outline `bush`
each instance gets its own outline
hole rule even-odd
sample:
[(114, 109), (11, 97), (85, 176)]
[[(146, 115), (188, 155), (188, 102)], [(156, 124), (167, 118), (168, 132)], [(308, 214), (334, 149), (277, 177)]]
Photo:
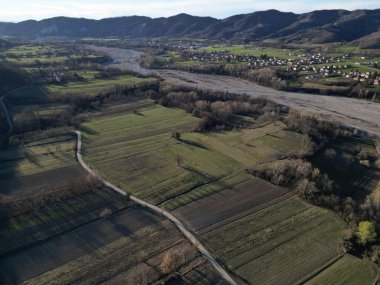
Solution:
[(286, 159), (260, 165), (249, 169), (248, 172), (254, 175), (269, 181), (276, 185), (290, 187), (296, 190), (299, 196), (306, 200), (315, 202), (319, 200), (319, 195), (331, 195), (333, 190), (333, 183), (326, 174), (321, 174), (319, 168), (313, 168), (310, 163), (299, 159)]
[(375, 241), (377, 236), (374, 224), (372, 222), (368, 221), (363, 221), (359, 223), (359, 224), (356, 235), (358, 240), (357, 240), (359, 244), (364, 246)]

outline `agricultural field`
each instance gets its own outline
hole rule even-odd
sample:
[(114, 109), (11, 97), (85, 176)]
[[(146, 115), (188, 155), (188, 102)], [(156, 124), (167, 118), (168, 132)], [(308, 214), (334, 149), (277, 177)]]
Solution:
[(146, 78), (138, 77), (131, 75), (124, 75), (113, 78), (107, 79), (96, 79), (85, 82), (71, 82), (66, 84), (60, 85), (47, 85), (46, 88), (47, 93), (55, 95), (95, 95), (113, 90), (116, 86), (125, 87), (137, 87), (156, 82), (156, 79), (152, 78)]
[(179, 208), (174, 211), (175, 215), (187, 222), (194, 232), (201, 235), (214, 230), (248, 215), (261, 210), (271, 205), (286, 199), (294, 195), (290, 190), (275, 186), (259, 178), (251, 178), (251, 179), (227, 189), (191, 203)]
[(341, 241), (346, 225), (332, 212), (308, 204), (295, 197), (291, 197), (269, 206), (263, 209), (231, 222), (227, 221), (223, 226), (205, 232), (201, 237), (204, 242), (211, 250), (228, 268), (242, 284), (293, 284), (299, 281), (343, 253)]
[(98, 220), (103, 209), (108, 209), (112, 212), (116, 212), (130, 208), (134, 205), (125, 199), (121, 199), (110, 190), (104, 187), (103, 188), (93, 189), (93, 191), (81, 194), (68, 199), (51, 204), (36, 211), (0, 220), (0, 239), (1, 243), (0, 250), (0, 255), (2, 255), (16, 252), (21, 249), (45, 240), (58, 236), (63, 233), (68, 232), (90, 222)]
[[(259, 127), (237, 131), (206, 134), (190, 132), (199, 119), (192, 116), (179, 109), (162, 107), (158, 105), (109, 116), (90, 118), (82, 124), (84, 139), (84, 159), (103, 176), (126, 191), (132, 193), (145, 200), (168, 209), (173, 210), (192, 201), (202, 198), (247, 180), (252, 177), (245, 173), (244, 169), (257, 163), (282, 158), (286, 153), (299, 151), (294, 143), (302, 141), (302, 136), (289, 133), (283, 130), (284, 126), (280, 123), (275, 123)], [(178, 131), (181, 135), (180, 139), (176, 139), (171, 136), (171, 131)]]
[[(146, 210), (132, 205), (115, 213), (108, 218), (98, 218), (82, 226), (50, 238), (42, 243), (37, 243), (12, 254), (8, 254), (0, 260), (0, 276), (2, 285), (21, 283), (26, 284), (71, 284), (75, 283), (88, 284), (97, 281), (106, 284), (145, 284), (153, 282), (164, 282), (171, 278), (171, 273), (177, 270), (182, 276), (183, 284), (210, 284), (219, 280), (211, 265), (187, 242), (172, 224)], [(171, 256), (171, 262), (166, 266), (162, 265), (166, 255)], [(59, 219), (49, 221), (53, 223)], [(45, 224), (45, 228), (49, 225)]]
[(240, 55), (241, 54), (248, 54), (256, 56), (260, 56), (265, 54), (269, 56), (286, 59), (293, 59), (297, 57), (301, 52), (297, 50), (291, 49), (282, 49), (262, 47), (246, 46), (227, 46), (217, 47), (211, 46), (213, 47), (209, 47), (205, 48), (205, 51), (228, 51), (234, 54)]
[[(91, 190), (50, 202), (32, 211), (10, 216), (0, 216), (0, 283), (5, 285), (10, 284), (70, 284), (77, 283), (86, 284), (101, 280), (106, 284), (125, 284), (125, 279), (132, 284), (144, 284), (154, 282), (165, 282), (173, 278), (182, 284), (212, 284), (220, 280), (210, 263), (201, 256), (172, 224), (165, 219), (139, 206), (109, 189), (95, 183)], [(6, 197), (21, 199), (56, 190), (64, 184), (73, 185), (89, 178), (75, 160), (75, 145), (76, 141), (74, 136), (61, 136), (17, 147), (12, 147), (1, 150), (1, 198)], [(175, 278), (173, 272), (178, 272)]]
[[(22, 147), (20, 146), (11, 147), (5, 150), (0, 150), (0, 177), (2, 180), (1, 194), (5, 195), (16, 196), (28, 194), (34, 194), (47, 188), (61, 185), (62, 181), (68, 179), (72, 181), (79, 179), (83, 179), (83, 172), (75, 160), (75, 145), (76, 141), (74, 136), (62, 136), (38, 142), (28, 144)], [(57, 174), (62, 180), (57, 181)]]
[(103, 56), (92, 54), (86, 53), (82, 53), (75, 49), (71, 46), (60, 45), (46, 44), (42, 45), (34, 44), (36, 45), (29, 44), (31, 45), (19, 45), (2, 52), (1, 55), (5, 57), (8, 61), (16, 65), (28, 67), (32, 66), (47, 65), (62, 64), (69, 60), (85, 59), (94, 61), (97, 60), (101, 60)]
[[(171, 211), (197, 234), (211, 251), (229, 270), (241, 284), (293, 284), (326, 264), (343, 253), (341, 242), (346, 224), (330, 211), (307, 204), (294, 196), (290, 190), (275, 186), (245, 173), (244, 169), (250, 166), (279, 159), (292, 153), (297, 155), (303, 136), (285, 130), (285, 126), (280, 121), (260, 126), (253, 118), (238, 118), (246, 123), (244, 128), (226, 132), (196, 133), (190, 131), (198, 119), (193, 117), (178, 109), (153, 106), (133, 110), (129, 109), (125, 113), (119, 112), (111, 116), (88, 117), (82, 125), (84, 137), (84, 159), (105, 178), (126, 191)], [(171, 136), (172, 131), (180, 131), (180, 138), (176, 139)], [(292, 269), (292, 275), (287, 274)]]
[(368, 260), (364, 260), (349, 254), (346, 254), (344, 257), (335, 262), (330, 266), (309, 281), (304, 284), (309, 285), (317, 285), (321, 284), (328, 285), (354, 285), (358, 284), (369, 285), (375, 284), (375, 281), (379, 273), (379, 269), (371, 262)]

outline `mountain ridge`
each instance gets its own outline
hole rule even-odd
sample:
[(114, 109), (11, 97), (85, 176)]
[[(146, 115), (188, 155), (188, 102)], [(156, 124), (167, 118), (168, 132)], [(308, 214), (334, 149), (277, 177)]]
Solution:
[(379, 44), (378, 33), (380, 29), (380, 9), (368, 10), (320, 10), (299, 14), (271, 9), (271, 10), (236, 15), (223, 19), (195, 16), (184, 13), (169, 17), (152, 18), (144, 16), (126, 16), (96, 20), (83, 18), (57, 17), (37, 21), (31, 20), (14, 23), (0, 22), (0, 35), (32, 38), (54, 36), (63, 36), (76, 38), (85, 37), (97, 37), (118, 36), (135, 38), (187, 37), (240, 41), (253, 41), (267, 39), (275, 39), (286, 42), (307, 42), (319, 43), (360, 41), (361, 38), (367, 39), (375, 45)]

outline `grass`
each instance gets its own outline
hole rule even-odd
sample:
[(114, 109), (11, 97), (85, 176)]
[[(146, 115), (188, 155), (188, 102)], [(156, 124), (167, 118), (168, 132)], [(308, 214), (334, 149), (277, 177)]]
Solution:
[(32, 86), (23, 87), (13, 90), (7, 94), (10, 99), (18, 99), (22, 100), (32, 98), (38, 98), (44, 96), (46, 96), (46, 94), (44, 94), (44, 90), (39, 86), (36, 85)]
[(315, 285), (319, 284), (328, 285), (354, 285), (358, 284), (367, 285), (372, 285), (378, 273), (378, 270), (374, 264), (368, 260), (363, 260), (347, 253), (345, 256), (337, 261), (319, 274), (308, 282), (305, 284), (310, 285)]
[(142, 78), (130, 75), (124, 75), (109, 79), (100, 79), (92, 80), (85, 82), (72, 82), (62, 85), (47, 85), (46, 89), (49, 94), (63, 95), (67, 94), (74, 95), (98, 95), (99, 93), (106, 92), (111, 90), (117, 86), (128, 86), (126, 87), (141, 86), (147, 84), (152, 83), (157, 80), (153, 78)]
[[(259, 162), (276, 159), (282, 156), (285, 152), (298, 150), (295, 144), (300, 137), (295, 134), (290, 134), (282, 130), (284, 126), (278, 123), (260, 128), (240, 131), (202, 134), (188, 131), (200, 120), (178, 109), (154, 106), (141, 109), (136, 113), (118, 114), (114, 116), (96, 118), (82, 124), (85, 139), (84, 148), (86, 161), (103, 176), (126, 191), (133, 193), (143, 199), (171, 210), (175, 209), (190, 202), (212, 194), (249, 179), (249, 175), (244, 172), (245, 168)], [(181, 132), (181, 140), (175, 140), (170, 134), (174, 130)], [(276, 133), (268, 136), (268, 132)]]
[(169, 252), (182, 252), (182, 256), (177, 257), (176, 268), (176, 272), (180, 272), (190, 282), (187, 284), (213, 284), (218, 282), (219, 277), (209, 263), (205, 261), (195, 249), (186, 241), (175, 227), (169, 222), (152, 216), (150, 223), (155, 222), (154, 228), (151, 223), (140, 229), (133, 231), (133, 235), (125, 235), (99, 248), (63, 263), (49, 271), (34, 277), (28, 280), (24, 283), (29, 285), (38, 284), (69, 284), (80, 283), (91, 284), (99, 282), (113, 284), (164, 284), (167, 276), (160, 269), (160, 265), (165, 255)]
[(13, 147), (6, 150), (0, 150), (0, 177), (8, 178), (28, 175), (45, 172), (46, 171), (76, 164), (75, 155), (75, 141), (74, 137), (69, 136), (65, 136), (27, 145), (24, 147)]
[(108, 208), (113, 212), (132, 206), (132, 203), (115, 195), (112, 190), (104, 189), (97, 189), (92, 192), (85, 193), (69, 199), (55, 203), (37, 211), (28, 213), (4, 220), (0, 220), (0, 255), (26, 246), (32, 243), (50, 238), (67, 231), (74, 229), (99, 218), (99, 214), (104, 208)]
[[(375, 181), (379, 175), (378, 171), (373, 167), (367, 167), (359, 163), (359, 158), (355, 155), (354, 151), (356, 148), (358, 153), (360, 151), (367, 153), (368, 157), (374, 160), (379, 158), (374, 142), (370, 139), (340, 139), (338, 138), (328, 145), (321, 151), (311, 158), (311, 162), (316, 166), (320, 168), (322, 172), (327, 173), (329, 177), (339, 184), (344, 192), (342, 195), (349, 196), (353, 195), (357, 199), (364, 197), (366, 193), (373, 190), (374, 185), (373, 181)], [(326, 149), (334, 149), (336, 153), (333, 164), (325, 157), (324, 153)]]
[(263, 55), (265, 54), (269, 56), (274, 57), (286, 59), (293, 59), (297, 57), (295, 54), (299, 51), (293, 50), (284, 49), (268, 48), (255, 47), (235, 46), (227, 46), (225, 47), (208, 47), (204, 50), (209, 51), (224, 51), (226, 50), (234, 54), (249, 54), (257, 56)]
[(225, 263), (229, 269), (234, 271), (243, 281), (252, 284), (290, 284), (296, 282), (320, 267), (341, 253), (340, 243), (345, 225), (336, 215), (329, 211), (305, 203), (297, 198), (293, 197), (248, 216), (205, 234), (202, 238), (217, 257)]
[(28, 65), (42, 63), (42, 64), (46, 64), (61, 63), (67, 60), (67, 57), (61, 56), (57, 56), (59, 57), (30, 57), (12, 58), (8, 58), (8, 62), (9, 61), (16, 64), (23, 65)]

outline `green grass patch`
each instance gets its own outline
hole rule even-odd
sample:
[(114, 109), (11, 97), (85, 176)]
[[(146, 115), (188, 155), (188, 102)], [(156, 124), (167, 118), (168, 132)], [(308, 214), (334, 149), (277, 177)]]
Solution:
[(75, 146), (76, 142), (73, 136), (65, 136), (27, 145), (23, 147), (14, 147), (0, 151), (0, 177), (7, 178), (34, 174), (44, 172), (50, 170), (74, 165), (76, 164), (75, 153)]
[(128, 87), (141, 86), (155, 82), (158, 79), (150, 78), (143, 78), (130, 75), (124, 75), (109, 79), (100, 79), (92, 80), (85, 82), (72, 82), (62, 85), (47, 85), (46, 89), (49, 94), (62, 95), (68, 94), (73, 95), (97, 95), (103, 92), (108, 92), (117, 86)]
[(293, 284), (322, 266), (339, 254), (341, 254), (341, 248), (340, 243), (345, 225), (337, 216), (330, 211), (313, 206), (293, 197), (210, 232), (201, 237), (217, 257), (221, 260), (243, 280), (251, 284)]
[(374, 264), (368, 260), (364, 260), (356, 257), (349, 254), (346, 254), (345, 256), (337, 261), (319, 274), (308, 282), (305, 284), (310, 285), (317, 285), (321, 284), (326, 285), (354, 285), (358, 284), (365, 285), (372, 285), (378, 273), (378, 270)]
[(296, 54), (297, 56), (298, 51), (294, 50), (284, 49), (269, 48), (253, 47), (243, 46), (237, 45), (239, 46), (214, 47), (208, 47), (204, 50), (209, 51), (224, 51), (226, 50), (234, 54), (249, 54), (257, 56), (260, 56), (265, 54), (269, 56), (281, 58), (286, 59), (293, 59), (297, 57)]
[[(103, 176), (126, 191), (130, 192), (154, 204), (160, 205), (168, 209), (173, 210), (190, 202), (207, 196), (247, 180), (250, 176), (244, 172), (244, 168), (263, 161), (268, 161), (282, 157), (285, 153), (296, 152), (300, 136), (283, 130), (284, 126), (280, 122), (254, 129), (244, 129), (240, 131), (209, 133), (199, 133), (189, 132), (199, 119), (187, 114), (183, 110), (158, 106), (152, 106), (140, 109), (134, 113), (123, 113), (112, 116), (95, 118), (81, 125), (84, 131), (84, 139), (85, 160)], [(181, 139), (177, 140), (171, 137), (172, 130), (178, 130), (181, 134)]]

